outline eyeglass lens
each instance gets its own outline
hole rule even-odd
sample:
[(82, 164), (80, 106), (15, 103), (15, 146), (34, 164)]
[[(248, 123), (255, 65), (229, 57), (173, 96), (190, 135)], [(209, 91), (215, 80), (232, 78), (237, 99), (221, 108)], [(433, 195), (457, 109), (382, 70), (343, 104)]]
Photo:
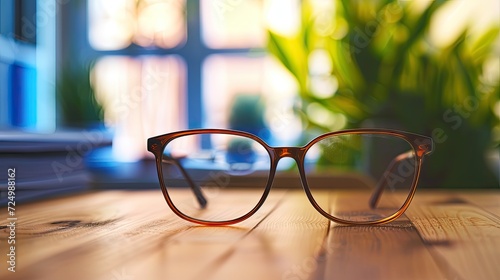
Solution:
[(416, 176), (416, 167), (417, 163), (413, 148), (406, 140), (394, 136), (378, 134), (346, 134), (325, 138), (313, 144), (306, 154), (306, 176), (307, 184), (316, 203), (326, 212), (330, 215), (346, 221), (357, 222), (367, 222), (380, 220), (390, 216), (398, 211), (403, 205), (409, 194)]

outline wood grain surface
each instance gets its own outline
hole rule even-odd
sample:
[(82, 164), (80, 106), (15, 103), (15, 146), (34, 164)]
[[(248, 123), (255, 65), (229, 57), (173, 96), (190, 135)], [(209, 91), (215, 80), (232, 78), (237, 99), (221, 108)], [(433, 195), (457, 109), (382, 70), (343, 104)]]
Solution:
[(6, 207), (0, 208), (0, 279), (103, 279), (107, 280), (174, 279), (500, 279), (500, 191), (443, 191), (419, 190), (405, 216), (392, 223), (378, 226), (345, 226), (332, 223), (318, 213), (310, 204), (302, 190), (275, 189), (256, 215), (239, 224), (222, 227), (207, 227), (188, 223), (174, 215), (165, 202), (160, 191), (100, 191), (23, 205), (16, 205), (16, 272), (7, 271), (10, 232)]

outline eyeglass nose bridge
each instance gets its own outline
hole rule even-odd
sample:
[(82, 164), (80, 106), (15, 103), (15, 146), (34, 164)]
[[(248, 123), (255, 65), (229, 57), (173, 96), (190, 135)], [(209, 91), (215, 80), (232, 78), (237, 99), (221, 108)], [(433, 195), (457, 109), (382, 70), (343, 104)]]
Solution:
[(281, 159), (287, 157), (292, 158), (298, 163), (300, 162), (304, 152), (302, 148), (298, 147), (276, 147), (274, 148), (273, 148), (275, 155), (276, 162), (277, 162)]

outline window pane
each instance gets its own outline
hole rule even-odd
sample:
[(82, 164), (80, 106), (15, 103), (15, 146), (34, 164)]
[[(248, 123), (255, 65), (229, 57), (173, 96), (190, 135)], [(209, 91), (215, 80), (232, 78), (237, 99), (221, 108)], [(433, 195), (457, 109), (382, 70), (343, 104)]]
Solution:
[(263, 47), (265, 42), (264, 16), (263, 7), (263, 0), (201, 0), (201, 23), (203, 39), (207, 46), (214, 48), (228, 48), (251, 47)]
[(294, 34), (298, 31), (300, 22), (300, 0), (201, 0), (201, 23), (203, 39), (206, 45), (212, 48), (239, 48), (264, 47), (266, 39), (266, 27), (278, 33), (289, 36)]
[(154, 46), (162, 48), (172, 48), (181, 44), (185, 41), (186, 33), (185, 0), (118, 0), (114, 1), (100, 0), (89, 0), (89, 40), (92, 47), (101, 50), (116, 50), (125, 48), (133, 43), (145, 47), (149, 47)]
[(203, 66), (203, 102), (205, 117), (204, 127), (224, 127), (235, 128), (235, 122), (241, 121), (251, 129), (256, 124), (250, 124), (251, 120), (258, 120), (252, 113), (259, 114), (259, 108), (252, 109), (248, 106), (256, 106), (256, 102), (262, 102), (264, 120), (264, 125), (268, 128), (272, 135), (267, 141), (277, 141), (281, 144), (292, 141), (298, 136), (301, 130), (301, 124), (292, 111), (297, 90), (296, 82), (288, 72), (278, 63), (270, 57), (248, 57), (232, 55), (211, 55), (205, 62)]
[(183, 61), (175, 56), (152, 56), (136, 58), (113, 56), (115, 57), (104, 57), (97, 62), (93, 70), (92, 81), (98, 101), (104, 106), (106, 124), (115, 128), (115, 136), (113, 142), (113, 153), (118, 160), (129, 161), (138, 160), (149, 154), (146, 150), (146, 139), (152, 136), (186, 128), (185, 93), (185, 69)]

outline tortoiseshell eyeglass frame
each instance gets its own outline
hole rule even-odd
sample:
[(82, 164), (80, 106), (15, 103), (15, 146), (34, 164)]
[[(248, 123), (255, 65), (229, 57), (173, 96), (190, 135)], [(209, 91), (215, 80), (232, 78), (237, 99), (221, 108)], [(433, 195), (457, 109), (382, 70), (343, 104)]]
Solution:
[[(302, 147), (271, 147), (259, 137), (247, 132), (225, 129), (193, 129), (165, 134), (149, 138), (147, 142), (148, 151), (154, 154), (160, 186), (166, 201), (173, 212), (181, 218), (194, 223), (205, 225), (229, 225), (241, 222), (252, 216), (263, 204), (271, 189), (278, 163), (281, 158), (290, 157), (296, 161), (303, 189), (314, 208), (325, 217), (337, 223), (351, 225), (374, 225), (386, 223), (393, 221), (402, 215), (409, 206), (415, 194), (424, 156), (432, 153), (434, 146), (432, 138), (425, 136), (396, 130), (380, 129), (351, 129), (327, 133), (318, 136)], [(388, 168), (392, 170), (395, 160), (400, 160), (408, 154), (416, 157), (415, 177), (409, 190), (408, 196), (399, 210), (390, 216), (375, 221), (352, 221), (341, 219), (331, 215), (322, 209), (316, 202), (307, 183), (304, 162), (307, 151), (316, 143), (328, 137), (346, 135), (355, 135), (358, 134), (383, 135), (397, 137), (406, 141), (413, 149), (412, 153), (403, 153), (391, 162)], [(197, 219), (186, 215), (177, 209), (170, 197), (164, 182), (162, 169), (163, 151), (169, 142), (180, 137), (201, 134), (225, 134), (249, 138), (261, 144), (268, 152), (271, 162), (268, 181), (261, 198), (255, 207), (246, 214), (238, 218), (224, 221), (210, 221)], [(204, 208), (207, 202), (200, 190), (192, 181), (187, 173), (180, 164), (176, 163), (176, 158), (168, 161), (173, 161), (180, 169), (189, 184), (201, 207)], [(379, 181), (370, 200), (370, 206), (374, 208), (385, 187), (384, 183)]]

